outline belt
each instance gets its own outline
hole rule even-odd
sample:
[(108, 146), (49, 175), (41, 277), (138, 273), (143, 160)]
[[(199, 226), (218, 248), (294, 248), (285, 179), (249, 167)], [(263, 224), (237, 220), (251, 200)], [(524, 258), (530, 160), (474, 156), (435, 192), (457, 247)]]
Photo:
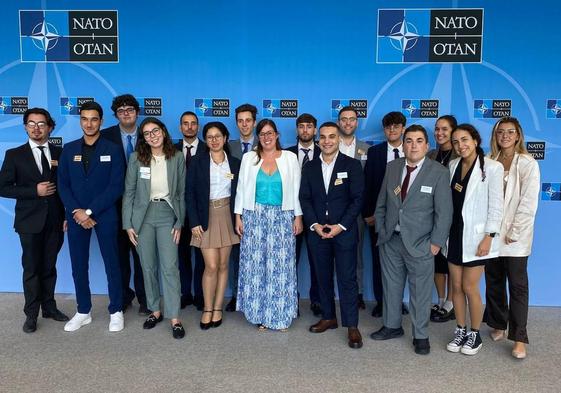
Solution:
[(400, 231), (394, 230), (393, 234), (397, 236), (400, 236)]
[(151, 202), (167, 202), (166, 199), (160, 198), (155, 198), (151, 199)]
[(210, 200), (210, 206), (211, 206), (216, 209), (224, 206), (229, 205), (230, 201), (230, 197), (226, 197), (220, 199)]

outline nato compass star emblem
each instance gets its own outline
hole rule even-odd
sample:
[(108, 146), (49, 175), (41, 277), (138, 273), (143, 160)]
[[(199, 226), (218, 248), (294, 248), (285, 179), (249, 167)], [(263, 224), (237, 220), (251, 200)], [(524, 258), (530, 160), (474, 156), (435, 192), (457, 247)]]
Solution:
[(55, 47), (57, 43), (59, 38), (61, 37), (56, 29), (53, 25), (49, 23), (44, 20), (43, 22), (38, 24), (33, 28), (31, 36), (30, 36), (33, 40), (34, 45), (45, 53)]
[(404, 108), (408, 113), (409, 111), (409, 116), (411, 116), (416, 109), (417, 111), (417, 108), (412, 104), (414, 103), (410, 103), (406, 108)]
[(5, 111), (8, 106), (4, 101), (5, 100), (0, 99), (0, 111), (1, 113), (5, 112)]
[(335, 109), (339, 112), (343, 107), (343, 106), (340, 102), (336, 107)]
[(204, 100), (203, 103), (202, 101), (198, 108), (199, 109), (203, 112), (201, 113), (206, 113), (206, 111), (210, 108), (205, 104)]
[(404, 19), (403, 21), (398, 23), (392, 27), (391, 31), (389, 36), (391, 44), (395, 49), (400, 50), (403, 54), (408, 50), (412, 49), (418, 41), (419, 34), (417, 32), (417, 28), (413, 24), (408, 22)]
[(266, 107), (267, 112), (268, 111), (272, 115), (277, 109), (272, 102)]
[(557, 103), (550, 109), (554, 114), (555, 116), (559, 115), (561, 112), (561, 106)]
[(69, 113), (70, 113), (73, 107), (74, 107), (72, 103), (71, 103), (69, 99), (65, 104), (64, 107), (68, 112)]
[(547, 195), (548, 195), (550, 199), (554, 196), (556, 192), (554, 188), (550, 185), (545, 192), (546, 194)]
[(487, 113), (489, 109), (485, 104), (486, 103), (482, 103), (477, 109), (479, 113), (483, 114)]

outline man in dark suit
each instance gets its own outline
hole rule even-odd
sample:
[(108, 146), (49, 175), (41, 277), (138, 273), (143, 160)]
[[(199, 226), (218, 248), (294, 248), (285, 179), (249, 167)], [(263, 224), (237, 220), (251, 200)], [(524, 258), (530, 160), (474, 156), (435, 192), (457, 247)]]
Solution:
[[(119, 221), (119, 255), (123, 292), (123, 313), (132, 304), (135, 294), (139, 303), (139, 314), (145, 315), (149, 315), (150, 311), (147, 307), (143, 276), (139, 256), (135, 248), (130, 241), (126, 231), (122, 229), (121, 221)], [(127, 163), (130, 156), (134, 151), (138, 138), (137, 121), (140, 107), (138, 102), (135, 97), (129, 94), (114, 97), (111, 108), (119, 123), (101, 131), (101, 136), (122, 147), (123, 156)], [(134, 270), (133, 280), (135, 291), (129, 287), (132, 272), (130, 258), (131, 253), (133, 258)], [(122, 209), (122, 199), (120, 197), (116, 204), (119, 213)], [(121, 214), (119, 214), (119, 220), (121, 220)]]
[(58, 174), (58, 189), (66, 211), (66, 218), (68, 222), (68, 241), (77, 301), (77, 313), (65, 326), (65, 331), (74, 331), (91, 322), (91, 295), (89, 285), (89, 252), (92, 229), (95, 229), (108, 281), (110, 323), (109, 332), (121, 331), (124, 327), (124, 319), (122, 309), (122, 287), (118, 248), (118, 227), (120, 212), (117, 211), (116, 202), (123, 195), (125, 163), (121, 147), (99, 136), (104, 111), (97, 102), (86, 102), (80, 108), (80, 123), (84, 137), (66, 144), (60, 158)]
[(313, 261), (316, 266), (319, 292), (323, 316), (319, 322), (311, 326), (309, 330), (314, 333), (321, 333), (338, 327), (335, 310), (333, 280), (334, 266), (336, 266), (341, 311), (342, 325), (348, 328), (348, 345), (352, 348), (362, 348), (362, 339), (358, 326), (358, 289), (356, 268), (358, 235), (357, 230), (357, 218), (361, 210), (364, 181), (360, 162), (339, 152), (340, 129), (336, 123), (326, 122), (320, 128), (319, 146), (322, 152), (318, 158), (303, 167), (300, 191), (300, 202), (304, 213), (305, 229), (309, 231), (308, 242), (314, 253)]
[(57, 275), (56, 268), (57, 255), (62, 246), (64, 237), (63, 230), (64, 210), (56, 189), (56, 179), (58, 162), (62, 149), (47, 142), (50, 135), (56, 124), (47, 110), (40, 108), (31, 108), (24, 113), (23, 120), (29, 139), (27, 143), (14, 149), (7, 150), (0, 174), (0, 196), (16, 199), (14, 227), (19, 236), (22, 249), (23, 287), (25, 300), (24, 311), (26, 318), (23, 328), (23, 332), (30, 333), (36, 331), (37, 319), (40, 307), (44, 318), (51, 318), (57, 321), (68, 321), (68, 317), (57, 309), (54, 293)]
[[(257, 109), (254, 105), (246, 103), (239, 106), (235, 109), (236, 119), (236, 124), (239, 132), (240, 140), (232, 140), (228, 142), (229, 149), (232, 156), (240, 160), (245, 153), (254, 149), (259, 141), (255, 136), (254, 130), (256, 123)], [(232, 296), (226, 307), (226, 311), (231, 312), (236, 311), (236, 298), (238, 286), (239, 262), (239, 245), (233, 245), (230, 257), (230, 263), (229, 280)]]
[[(397, 158), (403, 157), (402, 138), (406, 123), (406, 118), (401, 112), (390, 112), (385, 115), (382, 120), (382, 124), (386, 141), (378, 144), (369, 148), (366, 163), (364, 168), (365, 176), (365, 192), (362, 211), (362, 216), (368, 227), (371, 241), (372, 266), (373, 286), (375, 298), (377, 303), (372, 312), (372, 316), (378, 318), (382, 316), (383, 308), (383, 289), (380, 260), (379, 251), (377, 244), (377, 238), (374, 214), (377, 200), (385, 172), (387, 163)], [(407, 308), (402, 304), (402, 313), (407, 314)]]
[[(317, 157), (321, 154), (321, 150), (315, 143), (315, 137), (317, 130), (317, 121), (315, 117), (307, 113), (302, 113), (296, 120), (298, 144), (285, 149), (296, 154), (301, 168), (306, 164)], [(315, 266), (312, 261), (313, 255), (311, 248), (307, 245), (307, 252), (310, 269), (310, 284), (309, 297), (311, 302), (310, 307), (315, 316), (321, 316), (321, 308), (317, 286), (317, 279), (315, 271)], [(304, 241), (308, 236), (308, 231), (304, 231), (296, 236), (296, 260), (298, 265), (300, 260), (301, 252)]]
[[(204, 261), (201, 252), (199, 248), (190, 246), (191, 238), (191, 227), (186, 214), (184, 227), (178, 248), (179, 256), (179, 264), (181, 287), (181, 307), (182, 309), (193, 303), (199, 311), (203, 311), (204, 301), (202, 286), (202, 278), (204, 271)], [(198, 116), (193, 112), (187, 111), (180, 116), (180, 129), (183, 136), (182, 140), (175, 144), (176, 148), (183, 153), (186, 165), (186, 169), (188, 169), (192, 158), (207, 151), (205, 143), (197, 137), (199, 126)], [(192, 248), (195, 255), (194, 271), (192, 267)], [(191, 291), (192, 286), (194, 291), (194, 297)]]
[(385, 340), (403, 336), (401, 308), (405, 281), (409, 279), (410, 306), (413, 340), (416, 354), (429, 355), (430, 349), (428, 333), (434, 266), (434, 257), (446, 243), (451, 225), (453, 210), (449, 170), (436, 162), (425, 158), (429, 146), (427, 131), (421, 125), (411, 125), (405, 131), (403, 137), (405, 158), (398, 158), (388, 164), (375, 210), (376, 229), (380, 251), (384, 292), (383, 327), (370, 336), (375, 340)]

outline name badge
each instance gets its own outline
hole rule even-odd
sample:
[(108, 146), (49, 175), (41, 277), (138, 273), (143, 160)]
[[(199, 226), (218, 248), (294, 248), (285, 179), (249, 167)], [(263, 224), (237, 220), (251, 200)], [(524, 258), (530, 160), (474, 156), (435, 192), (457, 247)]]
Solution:
[(348, 178), (348, 173), (346, 172), (338, 172), (337, 175), (337, 179), (343, 179)]
[(51, 167), (52, 167), (58, 166), (58, 160), (51, 160), (50, 165), (51, 163)]
[(109, 155), (103, 155), (105, 156), (100, 156), (100, 162), (110, 162), (111, 160), (111, 156)]
[(454, 188), (457, 192), (462, 192), (463, 188), (463, 186), (458, 183), (455, 183)]
[[(365, 151), (361, 149), (357, 149), (358, 156), (359, 155), (366, 157), (366, 153)], [(366, 159), (365, 157), (364, 159)]]
[(80, 155), (76, 155), (73, 157), (73, 161), (76, 162), (81, 162), (82, 160), (82, 156)]
[(363, 161), (363, 160), (367, 160), (367, 155), (364, 154), (360, 156), (360, 160)]
[(225, 176), (225, 178), (232, 180), (234, 179), (234, 174), (232, 173), (226, 173)]
[(139, 170), (141, 174), (146, 173), (150, 174), (151, 172), (151, 168), (149, 167), (140, 167)]
[(401, 188), (402, 187), (398, 186), (394, 189), (394, 193), (396, 196), (400, 194), (401, 190)]
[(428, 186), (422, 186), (420, 191), (423, 193), (426, 193), (431, 194), (432, 192), (432, 187)]
[(151, 174), (149, 173), (140, 173), (140, 178), (143, 179), (149, 179), (151, 178)]
[(334, 185), (337, 186), (341, 184), (343, 184), (343, 180), (340, 178), (339, 178), (335, 180)]

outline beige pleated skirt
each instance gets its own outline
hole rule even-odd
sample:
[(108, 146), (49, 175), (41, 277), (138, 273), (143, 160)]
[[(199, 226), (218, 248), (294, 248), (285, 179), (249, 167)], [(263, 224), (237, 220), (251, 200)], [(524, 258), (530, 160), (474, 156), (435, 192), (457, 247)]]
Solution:
[[(229, 198), (218, 200), (218, 204), (213, 204), (213, 201), (210, 201), (209, 208), (209, 224), (207, 230), (203, 234), (201, 238), (197, 239), (193, 236), (191, 240), (191, 245), (202, 249), (219, 248), (230, 246), (241, 243), (240, 242), (239, 236), (235, 233), (232, 222), (232, 218), (230, 208)], [(215, 208), (214, 205), (220, 206)]]

